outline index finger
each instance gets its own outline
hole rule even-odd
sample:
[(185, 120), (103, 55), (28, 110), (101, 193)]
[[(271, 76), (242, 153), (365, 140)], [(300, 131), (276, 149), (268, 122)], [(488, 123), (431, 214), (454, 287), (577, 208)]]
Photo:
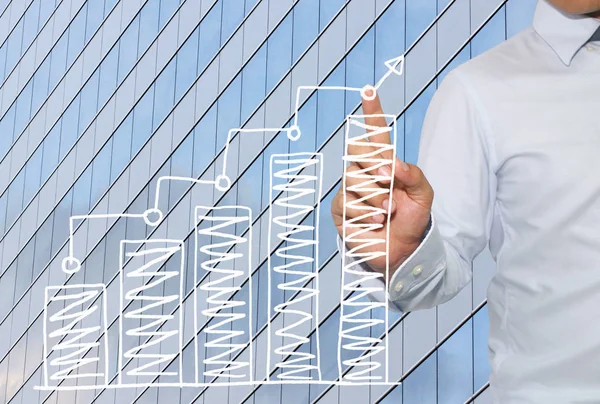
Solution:
[(369, 134), (369, 141), (373, 143), (373, 148), (380, 149), (379, 154), (386, 159), (391, 159), (394, 157), (393, 148), (387, 146), (391, 146), (391, 137), (390, 135), (392, 128), (389, 127), (384, 114), (379, 97), (375, 89), (369, 86), (361, 91), (363, 112), (365, 116), (365, 125)]

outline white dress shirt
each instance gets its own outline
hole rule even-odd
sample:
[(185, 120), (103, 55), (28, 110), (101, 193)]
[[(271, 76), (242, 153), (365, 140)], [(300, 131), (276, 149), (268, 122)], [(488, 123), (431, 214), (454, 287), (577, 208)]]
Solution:
[(434, 189), (431, 227), (423, 242), (392, 276), (388, 292), (371, 293), (372, 300), (387, 301), (391, 309), (405, 311), (430, 308), (454, 297), (471, 279), (472, 260), (488, 245), (497, 265), (497, 272), (488, 288), (490, 381), (493, 401), (500, 404), (600, 403), (600, 42), (587, 42), (600, 26), (600, 19), (567, 16), (542, 0), (537, 5), (533, 26), (451, 72), (443, 81), (432, 100), (425, 119), (421, 138), (418, 163)]

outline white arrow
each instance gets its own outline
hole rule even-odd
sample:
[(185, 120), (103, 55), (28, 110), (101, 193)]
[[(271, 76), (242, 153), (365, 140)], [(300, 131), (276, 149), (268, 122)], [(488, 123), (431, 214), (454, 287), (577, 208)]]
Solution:
[(385, 64), (392, 72), (398, 75), (402, 75), (403, 74), (404, 64), (404, 59), (405, 59), (404, 55), (403, 55), (396, 58), (386, 61)]
[(404, 64), (405, 56), (401, 54), (401, 56), (391, 59), (385, 62), (386, 67), (388, 68), (388, 72), (382, 77), (376, 85), (374, 89), (379, 89), (384, 82), (388, 78), (393, 74), (395, 74), (399, 76), (403, 75), (404, 68)]

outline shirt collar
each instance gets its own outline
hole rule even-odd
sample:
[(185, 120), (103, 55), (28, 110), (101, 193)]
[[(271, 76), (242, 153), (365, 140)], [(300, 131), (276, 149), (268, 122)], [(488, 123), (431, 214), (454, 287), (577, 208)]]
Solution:
[(536, 9), (534, 17), (533, 28), (554, 51), (567, 66), (570, 64), (574, 56), (579, 50), (590, 38), (600, 26), (600, 20), (586, 16), (567, 14), (556, 8), (545, 0), (539, 0)]

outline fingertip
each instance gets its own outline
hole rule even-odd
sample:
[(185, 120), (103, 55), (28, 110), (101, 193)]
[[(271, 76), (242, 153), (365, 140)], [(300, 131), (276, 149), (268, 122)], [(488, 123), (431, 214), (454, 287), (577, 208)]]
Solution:
[(365, 101), (372, 101), (379, 97), (378, 96), (376, 88), (372, 85), (367, 85), (362, 88), (360, 92), (362, 100)]
[(378, 175), (382, 177), (384, 177), (380, 179), (383, 181), (388, 181), (390, 180), (392, 175), (391, 170), (389, 166), (385, 165), (386, 166), (381, 166), (378, 170)]
[(372, 217), (372, 220), (376, 223), (383, 223), (385, 219), (385, 216), (382, 214), (377, 214)]
[(403, 172), (407, 172), (411, 169), (410, 168), (409, 164), (404, 161), (400, 161), (400, 167)]
[(394, 169), (394, 174), (396, 178), (406, 178), (407, 173), (409, 173), (410, 169), (410, 164), (398, 158), (397, 157)]

